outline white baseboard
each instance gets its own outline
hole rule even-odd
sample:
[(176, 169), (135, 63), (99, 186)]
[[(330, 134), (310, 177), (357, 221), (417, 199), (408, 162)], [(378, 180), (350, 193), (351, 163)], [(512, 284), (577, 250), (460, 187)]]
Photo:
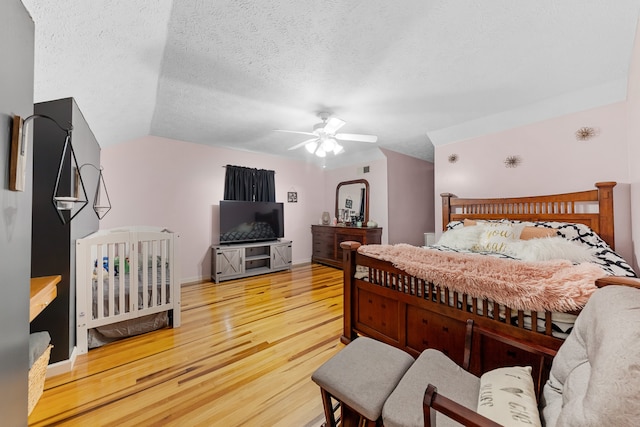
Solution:
[[(203, 283), (209, 282), (213, 280), (210, 275), (209, 276), (195, 277), (185, 278), (181, 279), (181, 287), (186, 286)], [(311, 264), (311, 258), (307, 258), (305, 259), (292, 261), (292, 267), (306, 265)]]
[(52, 377), (61, 374), (71, 372), (75, 363), (77, 355), (77, 347), (74, 346), (71, 355), (69, 359), (50, 364), (48, 365), (47, 369), (46, 378)]

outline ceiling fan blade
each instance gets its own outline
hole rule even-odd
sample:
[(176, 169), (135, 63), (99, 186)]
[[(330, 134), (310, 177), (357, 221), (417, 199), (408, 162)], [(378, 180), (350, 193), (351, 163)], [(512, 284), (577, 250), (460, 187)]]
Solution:
[(289, 148), (288, 150), (293, 150), (301, 147), (311, 142), (317, 141), (318, 140), (317, 136), (316, 138), (314, 138), (307, 140), (304, 141)]
[(293, 133), (297, 134), (310, 135), (317, 136), (316, 134), (309, 132), (296, 131), (286, 130), (275, 129), (274, 131), (280, 132)]
[(353, 141), (357, 141), (373, 143), (377, 142), (377, 136), (373, 135), (351, 134), (342, 133), (334, 135), (337, 140)]
[(343, 126), (347, 123), (338, 118), (334, 117), (333, 117), (329, 119), (324, 127), (325, 132), (328, 134), (333, 134)]

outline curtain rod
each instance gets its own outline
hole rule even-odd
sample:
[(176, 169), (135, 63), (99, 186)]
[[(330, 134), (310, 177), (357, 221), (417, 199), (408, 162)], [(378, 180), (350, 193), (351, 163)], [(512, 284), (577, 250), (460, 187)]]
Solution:
[[(249, 169), (262, 170), (271, 171), (266, 169), (261, 169), (245, 167), (239, 166), (234, 166), (237, 167)], [(224, 165), (223, 164), (222, 168), (226, 168), (228, 166)], [(274, 174), (277, 172), (273, 171)]]

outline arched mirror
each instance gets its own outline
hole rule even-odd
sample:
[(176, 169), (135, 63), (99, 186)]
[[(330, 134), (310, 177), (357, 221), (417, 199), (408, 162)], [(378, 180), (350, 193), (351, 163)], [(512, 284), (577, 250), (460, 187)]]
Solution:
[(369, 183), (364, 179), (353, 180), (341, 182), (337, 185), (336, 194), (336, 201), (335, 216), (339, 223), (344, 223), (347, 225), (355, 226), (359, 220), (365, 225), (369, 219)]

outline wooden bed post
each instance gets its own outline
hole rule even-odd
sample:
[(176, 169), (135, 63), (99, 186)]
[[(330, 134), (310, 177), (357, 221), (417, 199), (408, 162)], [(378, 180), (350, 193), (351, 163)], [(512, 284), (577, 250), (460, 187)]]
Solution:
[(345, 241), (340, 243), (340, 246), (343, 250), (343, 299), (343, 334), (340, 339), (342, 343), (347, 344), (357, 335), (353, 332), (353, 301), (352, 296), (355, 297), (354, 289), (354, 276), (356, 268), (355, 257), (356, 250), (362, 245), (358, 242), (352, 241)]
[(598, 182), (594, 185), (598, 188), (599, 214), (599, 234), (609, 245), (615, 251), (614, 221), (613, 188), (617, 183), (615, 182)]
[(440, 195), (442, 199), (442, 231), (446, 230), (446, 226), (451, 221), (450, 217), (451, 211), (450, 199), (457, 196), (451, 193), (441, 193)]

